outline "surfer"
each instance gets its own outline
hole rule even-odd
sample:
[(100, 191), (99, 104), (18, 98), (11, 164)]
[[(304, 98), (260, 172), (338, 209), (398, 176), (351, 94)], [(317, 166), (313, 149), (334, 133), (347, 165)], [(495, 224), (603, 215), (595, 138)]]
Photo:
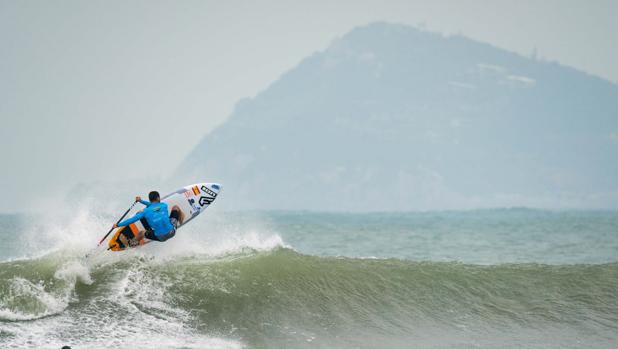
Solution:
[(168, 218), (168, 206), (165, 202), (160, 202), (160, 194), (156, 191), (149, 192), (149, 201), (142, 200), (140, 196), (136, 197), (136, 202), (139, 202), (146, 206), (145, 210), (139, 212), (132, 217), (116, 224), (114, 224), (113, 228), (121, 227), (129, 225), (141, 219), (143, 224), (145, 219), (147, 224), (144, 224), (146, 232), (140, 232), (132, 239), (128, 240), (124, 234), (119, 235), (120, 241), (126, 246), (136, 246), (144, 237), (148, 239), (163, 242), (175, 236), (176, 230), (179, 224), (179, 211), (174, 208)]

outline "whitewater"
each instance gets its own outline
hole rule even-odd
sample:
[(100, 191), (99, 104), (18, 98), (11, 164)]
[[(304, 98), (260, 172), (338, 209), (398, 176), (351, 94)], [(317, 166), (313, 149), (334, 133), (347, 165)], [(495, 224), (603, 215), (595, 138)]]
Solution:
[(69, 215), (0, 215), (0, 347), (35, 348), (59, 348), (66, 344), (74, 348), (318, 348), (497, 348), (615, 348), (618, 338), (618, 211), (552, 211), (520, 209), (398, 213), (228, 212), (214, 209), (180, 230), (174, 239), (124, 253), (96, 252), (92, 258), (83, 259), (114, 220), (113, 213), (85, 208)]

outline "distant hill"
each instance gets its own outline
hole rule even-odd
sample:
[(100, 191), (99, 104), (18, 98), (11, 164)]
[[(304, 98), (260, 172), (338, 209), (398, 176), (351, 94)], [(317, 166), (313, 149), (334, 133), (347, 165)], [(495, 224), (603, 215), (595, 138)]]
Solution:
[(311, 55), (253, 99), (242, 100), (225, 123), (207, 135), (188, 156), (176, 173), (186, 181), (208, 178), (223, 183), (226, 199), (219, 202), (229, 208), (307, 209), (322, 210), (414, 210), (520, 206), (556, 208), (618, 208), (618, 85), (559, 64), (529, 58), (460, 36), (445, 36), (400, 25), (377, 23), (355, 29), (334, 42), (327, 50)]

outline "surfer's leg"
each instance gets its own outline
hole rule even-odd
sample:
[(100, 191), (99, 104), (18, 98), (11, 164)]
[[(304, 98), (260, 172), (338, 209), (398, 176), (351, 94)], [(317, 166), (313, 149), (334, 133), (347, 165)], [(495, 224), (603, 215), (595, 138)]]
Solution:
[(170, 223), (173, 225), (174, 229), (174, 230), (178, 228), (179, 224), (180, 216), (179, 210), (175, 209), (173, 209), (169, 216), (170, 218)]
[(136, 238), (135, 236), (135, 240), (139, 242), (140, 240), (144, 239), (145, 233), (143, 231), (139, 231), (141, 232), (138, 232)]
[(122, 248), (132, 247), (136, 247), (139, 243), (139, 232), (137, 238), (135, 236), (132, 238), (128, 237), (125, 233), (119, 233), (118, 238), (124, 247)]
[(118, 238), (124, 247), (123, 248), (131, 247), (135, 247), (139, 245), (141, 240), (143, 239), (144, 234), (143, 232), (139, 232), (135, 234), (130, 231), (126, 232), (121, 232), (118, 236)]
[(126, 248), (128, 245), (129, 247), (129, 242), (125, 234), (121, 233), (118, 236), (119, 239), (122, 244)]
[(144, 235), (147, 239), (156, 241), (160, 241), (158, 237), (153, 233), (155, 232), (151, 230), (147, 230)]

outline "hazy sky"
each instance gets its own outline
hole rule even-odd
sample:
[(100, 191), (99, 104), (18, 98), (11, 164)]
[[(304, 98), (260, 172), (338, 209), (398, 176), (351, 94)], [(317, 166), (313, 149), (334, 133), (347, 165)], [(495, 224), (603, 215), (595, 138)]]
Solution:
[(226, 119), (238, 99), (256, 94), (312, 52), (324, 49), (332, 40), (359, 25), (381, 20), (410, 24), (445, 33), (457, 33), (527, 55), (536, 48), (539, 56), (618, 82), (618, 20), (618, 1), (384, 1), (54, 1), (0, 1), (0, 130), (1, 192), (0, 211), (19, 211), (27, 208), (34, 195), (53, 196), (80, 182), (145, 177), (162, 177), (170, 173), (203, 135)]

